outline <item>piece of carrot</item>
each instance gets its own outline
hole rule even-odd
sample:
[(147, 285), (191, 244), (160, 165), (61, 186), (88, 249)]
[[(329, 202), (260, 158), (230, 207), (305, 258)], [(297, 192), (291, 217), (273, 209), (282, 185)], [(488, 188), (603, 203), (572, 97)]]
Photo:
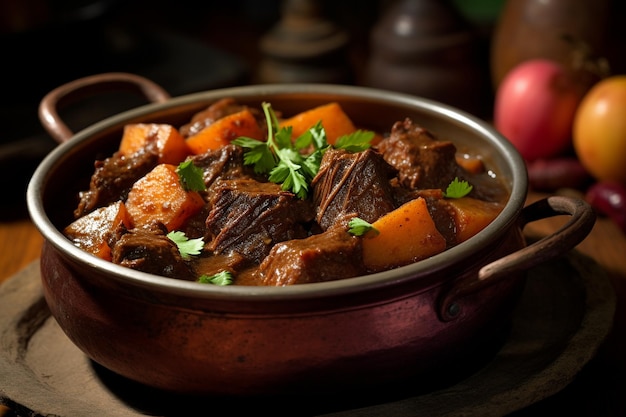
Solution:
[(446, 240), (437, 229), (428, 209), (424, 198), (418, 197), (393, 210), (372, 223), (373, 227), (378, 230), (379, 234), (373, 237), (363, 237), (363, 260), (367, 268), (374, 271), (378, 271), (397, 266), (405, 265), (431, 256), (446, 250)]
[(263, 139), (264, 133), (251, 111), (245, 108), (244, 110), (228, 115), (217, 120), (203, 129), (198, 133), (187, 138), (187, 144), (193, 154), (201, 154), (211, 150), (215, 150), (227, 145), (233, 140), (241, 136), (247, 137), (259, 140)]
[(342, 136), (355, 132), (357, 129), (350, 118), (339, 104), (335, 102), (330, 103), (307, 110), (282, 121), (281, 120), (280, 127), (292, 126), (292, 137), (296, 138), (307, 131), (321, 121), (326, 133), (328, 143), (334, 145), (337, 139)]
[(145, 227), (156, 221), (163, 223), (168, 231), (178, 230), (192, 215), (197, 213), (204, 206), (204, 201), (198, 192), (185, 190), (182, 186), (175, 166), (168, 164), (160, 164), (133, 185), (126, 201), (126, 206), (135, 227)]
[(152, 143), (155, 145), (159, 155), (159, 163), (167, 163), (176, 165), (181, 162), (190, 154), (190, 150), (184, 138), (175, 127), (168, 124), (146, 123), (138, 123), (136, 124), (128, 124), (125, 126), (120, 144), (119, 151), (126, 156), (130, 156), (145, 147)]
[(64, 229), (64, 235), (70, 239), (76, 246), (105, 260), (111, 260), (111, 250), (108, 244), (108, 239), (113, 232), (122, 224), (127, 228), (132, 228), (132, 223), (129, 214), (123, 202), (119, 201), (108, 206), (99, 208), (82, 217), (78, 218)]
[(494, 202), (489, 202), (469, 197), (445, 200), (450, 209), (450, 213), (456, 226), (456, 231), (457, 243), (461, 243), (478, 233), (496, 218), (503, 208), (502, 204)]
[(463, 168), (466, 172), (473, 174), (479, 174), (485, 171), (485, 166), (483, 160), (477, 157), (472, 157), (468, 155), (456, 155), (456, 160), (457, 164)]

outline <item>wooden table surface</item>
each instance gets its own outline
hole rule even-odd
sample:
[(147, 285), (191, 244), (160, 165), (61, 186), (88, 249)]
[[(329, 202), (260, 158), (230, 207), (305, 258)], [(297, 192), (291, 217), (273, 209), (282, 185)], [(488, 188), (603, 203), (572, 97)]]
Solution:
[[(515, 414), (517, 416), (569, 415), (586, 416), (626, 416), (626, 236), (607, 219), (599, 218), (590, 234), (575, 250), (591, 257), (606, 271), (615, 289), (617, 297), (617, 305), (613, 331), (602, 346), (597, 356), (587, 365), (570, 385), (555, 395)], [(7, 221), (0, 219), (0, 284), (39, 257), (42, 239), (34, 225), (26, 218)], [(556, 230), (566, 218), (558, 217), (531, 223), (526, 227), (525, 232), (535, 237), (548, 234)], [(0, 405), (0, 416), (10, 416), (12, 412)], [(529, 201), (542, 196), (531, 194)]]

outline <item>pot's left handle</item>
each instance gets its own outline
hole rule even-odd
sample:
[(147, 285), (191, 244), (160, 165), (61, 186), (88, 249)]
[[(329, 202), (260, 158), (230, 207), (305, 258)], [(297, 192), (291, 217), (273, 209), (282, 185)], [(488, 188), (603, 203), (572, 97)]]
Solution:
[(526, 270), (562, 255), (572, 249), (583, 240), (591, 231), (595, 223), (596, 217), (594, 210), (588, 203), (581, 199), (562, 196), (551, 196), (535, 202), (523, 208), (519, 218), (521, 228), (531, 222), (559, 215), (571, 215), (569, 221), (554, 233), (543, 238), (515, 252), (482, 267), (478, 272), (478, 276), (459, 281), (445, 294), (439, 307), (440, 318), (445, 321), (453, 320), (460, 312), (457, 302), (462, 297), (514, 275), (518, 272)]
[(59, 144), (73, 137), (73, 133), (58, 114), (58, 109), (70, 100), (75, 100), (101, 91), (120, 90), (129, 90), (138, 92), (147, 98), (151, 103), (160, 103), (171, 99), (170, 94), (157, 84), (139, 75), (121, 72), (113, 72), (89, 76), (72, 81), (56, 88), (47, 94), (39, 104), (39, 119), (46, 130)]

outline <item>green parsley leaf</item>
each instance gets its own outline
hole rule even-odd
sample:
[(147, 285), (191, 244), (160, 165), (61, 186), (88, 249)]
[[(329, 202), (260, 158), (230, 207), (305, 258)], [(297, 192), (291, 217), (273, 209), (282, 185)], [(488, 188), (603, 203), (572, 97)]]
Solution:
[[(285, 127), (279, 128), (278, 123), (276, 125), (272, 127), (273, 135), (270, 135), (272, 143), (274, 150), (283, 149), (293, 149), (294, 147), (292, 140), (292, 127)], [(271, 111), (273, 115), (272, 107), (268, 107), (268, 111)], [(269, 138), (267, 142), (270, 142)]]
[(191, 160), (187, 160), (178, 164), (176, 171), (179, 177), (181, 183), (183, 187), (186, 191), (206, 191), (206, 186), (203, 177), (203, 171), (199, 168), (195, 166)]
[(444, 193), (444, 197), (449, 198), (461, 198), (465, 196), (470, 193), (473, 188), (474, 187), (464, 180), (460, 180), (456, 177), (448, 186)]
[(314, 128), (304, 134), (293, 143), (292, 138), (292, 127), (279, 128), (279, 123), (270, 103), (264, 102), (262, 105), (268, 127), (268, 137), (266, 142), (243, 137), (235, 139), (232, 143), (246, 149), (244, 156), (244, 163), (248, 165), (254, 165), (255, 172), (269, 174), (268, 180), (281, 185), (282, 189), (293, 192), (297, 196), (304, 200), (307, 196), (309, 182), (319, 169), (318, 156), (311, 159), (300, 153), (300, 150), (319, 143), (320, 127)]
[(363, 151), (371, 147), (371, 141), (374, 137), (374, 132), (370, 131), (357, 130), (357, 131), (352, 133), (348, 135), (344, 135), (338, 138), (335, 144), (335, 148), (344, 149), (351, 152), (358, 152)]
[(227, 271), (222, 271), (218, 273), (210, 276), (207, 275), (203, 275), (198, 278), (198, 282), (201, 283), (217, 285), (222, 286), (229, 285), (233, 284), (233, 277), (231, 273)]
[(246, 150), (244, 154), (244, 164), (249, 165), (254, 165), (254, 171), (258, 174), (265, 174), (271, 171), (275, 167), (276, 163), (274, 155), (265, 142), (250, 138), (240, 137), (230, 143), (240, 146)]
[(314, 150), (320, 150), (328, 148), (328, 144), (327, 139), (326, 132), (320, 120), (316, 124), (297, 138), (294, 143), (295, 147), (298, 151), (304, 150), (311, 146), (312, 146)]
[(167, 234), (167, 237), (175, 243), (176, 243), (182, 258), (187, 260), (193, 255), (199, 255), (204, 247), (204, 242), (202, 238), (190, 239), (186, 236), (184, 232), (178, 231), (172, 231)]
[[(324, 152), (330, 147), (327, 141), (325, 129), (320, 121), (297, 138), (292, 139), (292, 126), (279, 127), (279, 121), (269, 102), (263, 102), (262, 106), (268, 128), (268, 136), (266, 142), (244, 137), (240, 137), (231, 142), (244, 148), (244, 164), (249, 165), (254, 165), (254, 172), (262, 174), (269, 174), (268, 180), (281, 185), (282, 189), (293, 193), (301, 199), (306, 199), (309, 189), (309, 184), (318, 173)], [(361, 151), (370, 147), (369, 143), (374, 136), (374, 132), (364, 131), (358, 131), (340, 138), (338, 147), (354, 152)]]
[(313, 135), (310, 129), (299, 136), (294, 142), (294, 148), (299, 151), (304, 150), (308, 148), (312, 145), (313, 145)]
[(302, 161), (301, 166), (301, 170), (305, 177), (308, 183), (310, 183), (318, 172), (320, 167), (322, 158), (323, 156), (324, 150), (317, 150), (310, 154), (307, 158)]
[(357, 217), (350, 219), (349, 226), (349, 232), (355, 236), (362, 236), (371, 233), (372, 237), (378, 235), (380, 232), (369, 223), (362, 219)]

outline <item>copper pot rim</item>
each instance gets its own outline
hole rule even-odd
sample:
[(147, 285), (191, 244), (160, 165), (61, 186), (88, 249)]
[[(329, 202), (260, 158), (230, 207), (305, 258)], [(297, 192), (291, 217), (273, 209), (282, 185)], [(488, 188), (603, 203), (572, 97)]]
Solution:
[[(28, 209), (32, 220), (46, 241), (56, 248), (65, 258), (86, 268), (96, 270), (123, 285), (185, 297), (226, 300), (261, 301), (311, 299), (369, 291), (398, 285), (436, 274), (475, 256), (498, 240), (513, 227), (526, 201), (527, 186), (527, 173), (524, 161), (511, 143), (486, 122), (466, 112), (436, 101), (406, 94), (367, 87), (327, 84), (265, 84), (223, 88), (175, 97), (163, 103), (147, 104), (104, 119), (80, 131), (67, 141), (59, 145), (48, 154), (36, 169), (29, 183), (26, 196)], [(224, 96), (248, 98), (275, 95), (299, 97), (319, 94), (370, 101), (379, 105), (390, 104), (411, 107), (462, 126), (485, 138), (499, 155), (505, 160), (513, 174), (510, 180), (510, 197), (502, 211), (493, 222), (472, 238), (433, 257), (405, 266), (382, 272), (340, 280), (281, 287), (241, 286), (214, 286), (153, 275), (117, 265), (87, 253), (72, 244), (51, 221), (44, 209), (43, 194), (50, 179), (48, 174), (57, 167), (69, 153), (79, 145), (90, 141), (98, 133), (131, 120), (140, 119), (148, 120), (150, 116), (204, 102), (208, 103)], [(453, 277), (443, 274), (437, 280), (442, 282)]]

